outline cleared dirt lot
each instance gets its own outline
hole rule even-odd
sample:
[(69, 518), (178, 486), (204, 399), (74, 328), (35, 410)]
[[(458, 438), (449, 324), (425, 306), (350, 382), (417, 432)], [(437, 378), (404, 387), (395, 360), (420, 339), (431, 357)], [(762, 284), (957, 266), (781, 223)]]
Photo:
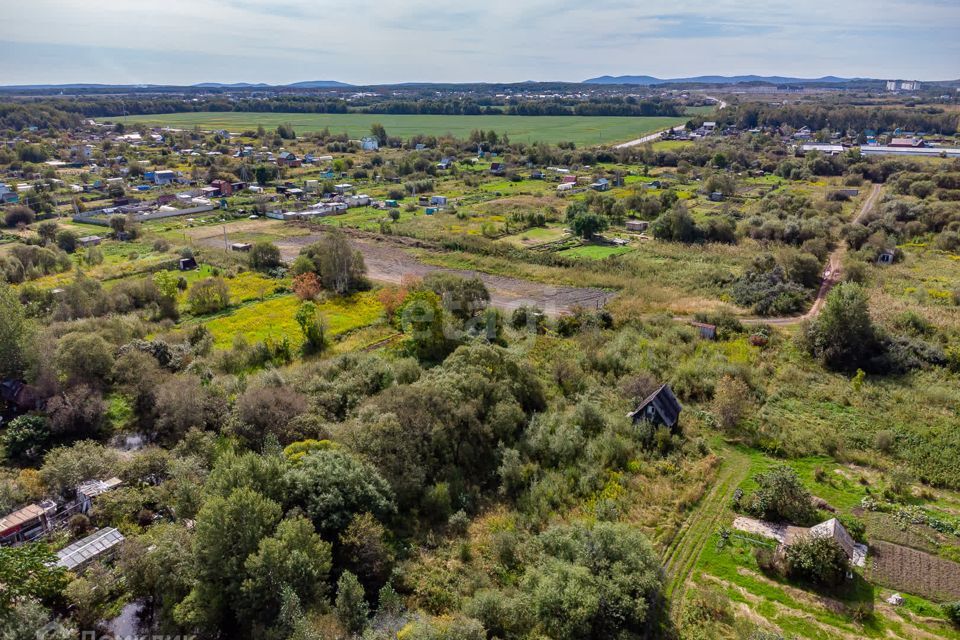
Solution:
[[(408, 239), (383, 237), (349, 230), (350, 243), (363, 254), (369, 277), (376, 282), (398, 285), (424, 276), (436, 270), (468, 277), (477, 276), (484, 282), (491, 294), (491, 303), (498, 308), (510, 310), (526, 305), (539, 306), (547, 315), (555, 316), (570, 312), (575, 308), (596, 309), (605, 305), (615, 294), (599, 289), (548, 285), (531, 281), (472, 271), (445, 269), (420, 262), (405, 250), (413, 248), (424, 248), (422, 244)], [(301, 248), (323, 238), (323, 233), (315, 232), (302, 235), (290, 235), (272, 240), (280, 249), (284, 261), (289, 262), (295, 259)], [(219, 249), (223, 249), (223, 236), (212, 229), (207, 233), (191, 234), (197, 242)], [(248, 232), (258, 228), (265, 231), (266, 225), (253, 223), (241, 231)], [(241, 230), (231, 225), (227, 232), (232, 235)]]

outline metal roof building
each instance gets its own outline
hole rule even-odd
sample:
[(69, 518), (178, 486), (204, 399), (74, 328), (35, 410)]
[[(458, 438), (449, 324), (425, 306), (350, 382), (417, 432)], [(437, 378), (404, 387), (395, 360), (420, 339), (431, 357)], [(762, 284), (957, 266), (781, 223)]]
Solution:
[(939, 157), (942, 155), (951, 158), (960, 158), (960, 148), (952, 147), (904, 147), (882, 146), (871, 146), (867, 145), (860, 148), (861, 154), (865, 156), (880, 155), (893, 155), (914, 156)]
[(58, 558), (57, 565), (72, 571), (82, 567), (98, 557), (110, 551), (125, 541), (125, 537), (115, 528), (104, 528), (91, 535), (68, 546), (57, 553)]
[(843, 153), (844, 148), (841, 144), (811, 143), (801, 145), (801, 151), (805, 153), (813, 151), (824, 153), (832, 155), (837, 155)]

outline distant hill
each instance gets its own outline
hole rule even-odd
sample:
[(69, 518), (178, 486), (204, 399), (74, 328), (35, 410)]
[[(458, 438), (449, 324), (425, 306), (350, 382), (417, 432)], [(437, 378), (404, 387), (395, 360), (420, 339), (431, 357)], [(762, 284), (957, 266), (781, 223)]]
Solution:
[(347, 88), (353, 86), (349, 84), (337, 81), (327, 80), (319, 80), (317, 81), (306, 81), (289, 84), (284, 86), (292, 88), (302, 88), (306, 89), (315, 88)]
[(232, 88), (236, 89), (243, 88), (259, 88), (272, 86), (265, 83), (232, 83), (228, 84), (222, 83), (201, 83), (197, 84), (191, 85), (192, 88)]
[(660, 84), (724, 84), (753, 83), (787, 84), (824, 83), (839, 84), (866, 80), (861, 78), (848, 79), (833, 76), (811, 79), (775, 76), (743, 75), (745, 76), (702, 76), (683, 78), (662, 79), (650, 76), (603, 76), (586, 80), (583, 84), (636, 85), (646, 86)]

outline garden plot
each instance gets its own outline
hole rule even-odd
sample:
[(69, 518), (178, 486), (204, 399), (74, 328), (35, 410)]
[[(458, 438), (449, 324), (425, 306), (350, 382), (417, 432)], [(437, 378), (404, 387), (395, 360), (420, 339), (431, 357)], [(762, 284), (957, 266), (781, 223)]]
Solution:
[(914, 549), (886, 542), (876, 542), (871, 545), (872, 562), (869, 572), (869, 579), (890, 588), (904, 591), (936, 600), (953, 600), (960, 599), (960, 564)]

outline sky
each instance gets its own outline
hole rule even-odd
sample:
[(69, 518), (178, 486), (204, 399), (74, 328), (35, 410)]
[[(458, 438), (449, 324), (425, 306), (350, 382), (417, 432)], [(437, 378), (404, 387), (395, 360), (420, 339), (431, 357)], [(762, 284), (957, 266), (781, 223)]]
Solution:
[(337, 80), (349, 83), (578, 81), (601, 75), (651, 75), (663, 78), (703, 75), (781, 75), (801, 77), (839, 76), (931, 80), (960, 79), (960, 0), (482, 0), (470, 2), (451, 0), (0, 0), (4, 28), (0, 34), (0, 85), (78, 83), (187, 85), (202, 82), (260, 82), (280, 84), (309, 80)]

